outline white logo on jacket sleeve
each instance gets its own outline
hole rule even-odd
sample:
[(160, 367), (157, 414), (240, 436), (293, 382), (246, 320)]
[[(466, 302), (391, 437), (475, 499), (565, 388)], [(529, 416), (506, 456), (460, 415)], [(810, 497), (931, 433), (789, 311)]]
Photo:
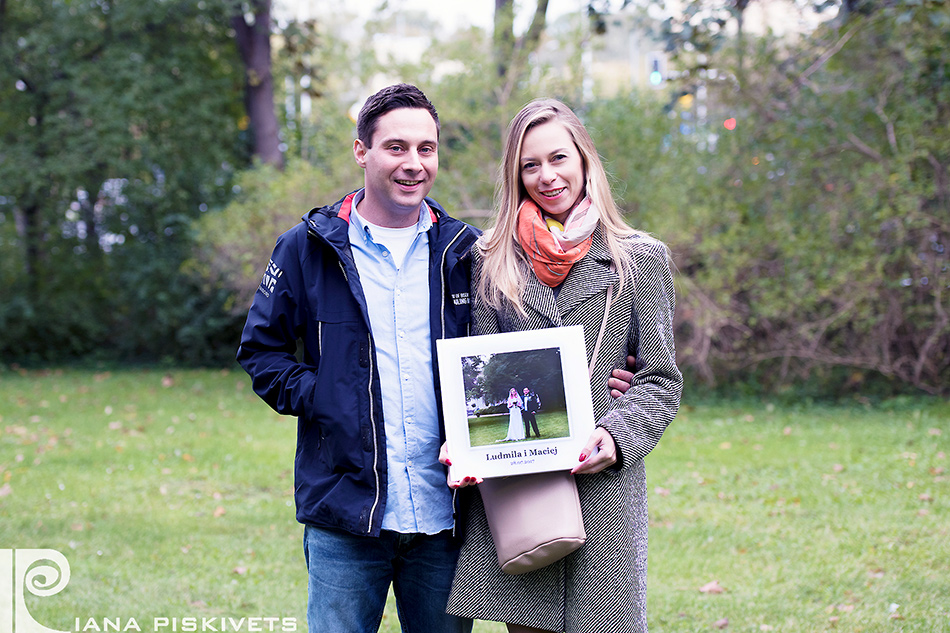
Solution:
[(274, 291), (276, 287), (278, 279), (282, 276), (283, 272), (271, 259), (261, 281), (260, 290), (265, 296), (269, 297)]

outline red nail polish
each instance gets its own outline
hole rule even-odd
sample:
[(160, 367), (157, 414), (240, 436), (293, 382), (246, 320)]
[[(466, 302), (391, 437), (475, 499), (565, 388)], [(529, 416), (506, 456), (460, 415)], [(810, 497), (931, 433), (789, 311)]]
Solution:
[(579, 457), (579, 461), (584, 461), (587, 457), (587, 455), (586, 454), (582, 452)]
[(452, 463), (450, 459), (446, 459), (446, 465), (451, 466), (452, 464)]

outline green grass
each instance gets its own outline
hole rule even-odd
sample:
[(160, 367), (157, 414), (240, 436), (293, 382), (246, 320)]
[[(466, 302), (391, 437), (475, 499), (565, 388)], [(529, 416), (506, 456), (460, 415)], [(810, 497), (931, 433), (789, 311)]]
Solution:
[[(31, 615), (50, 629), (75, 630), (75, 621), (135, 618), (143, 632), (150, 631), (155, 617), (296, 617), (298, 631), (305, 631), (306, 575), (292, 498), (295, 421), (275, 415), (251, 392), (248, 378), (241, 371), (102, 371), (0, 372), (0, 549), (52, 548), (65, 553), (72, 573), (67, 588), (52, 597), (26, 596)], [(727, 631), (950, 631), (950, 403), (905, 398), (873, 406), (783, 406), (766, 400), (687, 405), (647, 461), (651, 505), (649, 619), (654, 632), (705, 631), (728, 619)], [(394, 607), (388, 607), (382, 631), (399, 631)], [(476, 633), (501, 633), (502, 625), (477, 622)], [(700, 591), (715, 580), (722, 593)]]
[[(509, 414), (474, 417), (468, 419), (470, 441), (472, 446), (484, 446), (504, 441), (507, 436), (509, 421)], [(562, 411), (539, 413), (536, 416), (539, 431), (544, 439), (566, 437), (570, 435), (569, 421), (566, 412)]]

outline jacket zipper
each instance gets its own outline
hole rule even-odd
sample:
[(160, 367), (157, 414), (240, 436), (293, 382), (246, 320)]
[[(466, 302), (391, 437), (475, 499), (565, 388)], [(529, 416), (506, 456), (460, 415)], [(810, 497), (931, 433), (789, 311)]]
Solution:
[(373, 473), (376, 480), (376, 493), (373, 505), (368, 518), (367, 533), (371, 533), (372, 529), (374, 516), (380, 501), (381, 493), (380, 477), (378, 471), (378, 440), (375, 421), (375, 405), (373, 397), (373, 378), (375, 366), (373, 360), (375, 357), (372, 335), (368, 333), (367, 337), (368, 341), (369, 373), (370, 379), (368, 389), (370, 405), (370, 416), (371, 426), (373, 433)]
[[(447, 254), (450, 248), (462, 235), (467, 230), (463, 227), (442, 251), (442, 261), (440, 267), (441, 293), (440, 306), (440, 319), (441, 325), (440, 338), (445, 339), (445, 318), (446, 308), (445, 304), (447, 291), (446, 274), (446, 264)], [(456, 508), (458, 508), (458, 491), (456, 488), (452, 493), (453, 523), (451, 533), (454, 538), (457, 534), (458, 522), (455, 520)], [(466, 334), (470, 334), (467, 330)]]
[[(367, 335), (368, 345), (369, 373), (370, 378), (367, 384), (367, 390), (370, 406), (370, 424), (373, 434), (373, 461), (372, 470), (375, 480), (375, 498), (368, 517), (366, 528), (367, 534), (372, 533), (373, 520), (380, 501), (381, 493), (381, 487), (378, 469), (379, 456), (378, 445), (378, 438), (375, 421), (375, 403), (373, 394), (374, 352), (372, 337), (371, 333)], [(349, 287), (349, 280), (343, 261), (338, 258), (338, 264), (346, 282)]]

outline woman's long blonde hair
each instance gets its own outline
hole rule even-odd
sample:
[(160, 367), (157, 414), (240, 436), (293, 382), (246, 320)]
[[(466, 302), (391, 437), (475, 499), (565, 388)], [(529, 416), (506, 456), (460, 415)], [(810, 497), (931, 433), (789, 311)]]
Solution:
[(628, 226), (611, 194), (607, 175), (590, 135), (583, 124), (572, 110), (559, 101), (552, 99), (538, 99), (527, 104), (511, 121), (507, 130), (503, 158), (495, 194), (496, 213), (494, 225), (484, 233), (478, 244), (483, 257), (483, 270), (477, 286), (477, 298), (496, 310), (501, 310), (506, 302), (523, 314), (521, 291), (523, 287), (526, 256), (517, 239), (518, 212), (521, 204), (528, 196), (520, 176), (521, 153), (524, 137), (530, 129), (550, 121), (557, 121), (563, 125), (572, 138), (582, 157), (586, 182), (586, 191), (600, 217), (599, 224), (603, 228), (610, 253), (620, 275), (622, 289), (627, 270), (631, 264), (620, 244), (621, 238), (645, 234)]

